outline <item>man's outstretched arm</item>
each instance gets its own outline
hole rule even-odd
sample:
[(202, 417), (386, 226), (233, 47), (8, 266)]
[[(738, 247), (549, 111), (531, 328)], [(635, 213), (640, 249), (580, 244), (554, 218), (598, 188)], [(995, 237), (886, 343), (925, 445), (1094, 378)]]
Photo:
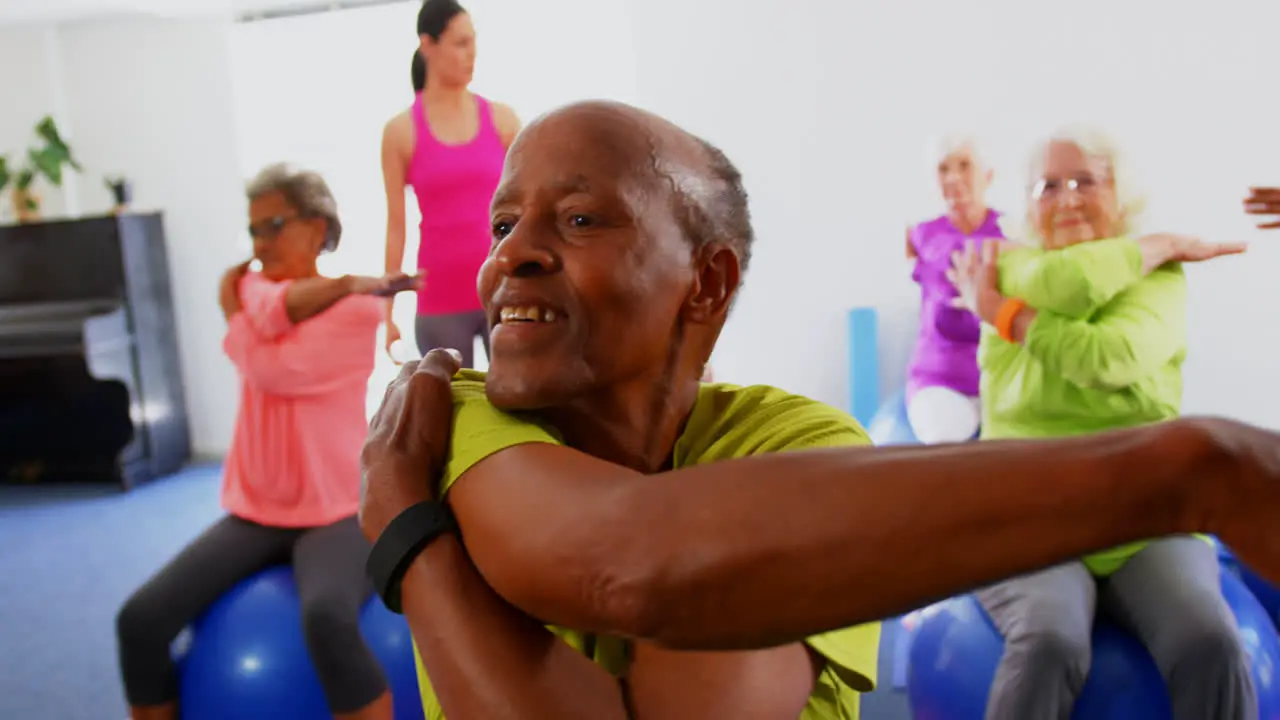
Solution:
[(886, 617), (1004, 578), (1134, 540), (1205, 529), (1188, 498), (1190, 483), (1224, 474), (1228, 462), (1196, 423), (1182, 421), (1082, 438), (1047, 441), (1004, 441), (948, 446), (822, 450), (731, 460), (647, 477), (561, 446), (533, 442), (501, 450), (476, 464), (455, 482), (449, 494), (470, 554), (485, 580), (508, 601), (542, 621), (586, 631), (619, 634), (679, 649), (726, 650), (769, 647)]

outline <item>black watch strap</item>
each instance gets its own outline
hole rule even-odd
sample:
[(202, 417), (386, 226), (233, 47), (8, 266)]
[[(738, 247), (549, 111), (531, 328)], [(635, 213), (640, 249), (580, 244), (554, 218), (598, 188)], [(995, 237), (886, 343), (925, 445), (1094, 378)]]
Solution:
[(452, 514), (444, 503), (433, 501), (424, 501), (408, 507), (395, 517), (379, 536), (371, 549), (367, 562), (366, 571), (387, 608), (396, 613), (402, 614), (401, 597), (401, 582), (411, 563), (429, 543), (442, 534), (454, 530), (456, 525)]

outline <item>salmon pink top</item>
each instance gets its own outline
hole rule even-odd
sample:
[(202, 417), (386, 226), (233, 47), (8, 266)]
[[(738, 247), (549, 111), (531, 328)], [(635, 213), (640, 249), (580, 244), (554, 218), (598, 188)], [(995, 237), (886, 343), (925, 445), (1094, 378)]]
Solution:
[(238, 286), (243, 310), (231, 318), (222, 346), (241, 376), (240, 403), (231, 447), (225, 462), (222, 504), (233, 515), (267, 526), (297, 528), (325, 526), (357, 513), (360, 481), (359, 457), (367, 433), (366, 402), (368, 380), (374, 367), (377, 329), (383, 315), (385, 301), (371, 296), (348, 296), (320, 314), (295, 325), (288, 318), (284, 302), (288, 282), (274, 282), (257, 273), (247, 273)]

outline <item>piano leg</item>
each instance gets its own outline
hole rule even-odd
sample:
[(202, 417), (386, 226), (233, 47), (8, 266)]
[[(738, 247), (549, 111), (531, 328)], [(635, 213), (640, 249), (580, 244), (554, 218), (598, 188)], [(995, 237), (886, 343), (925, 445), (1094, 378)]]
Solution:
[(71, 480), (88, 481), (119, 480), (120, 472), (119, 457), (122, 450), (133, 438), (134, 428), (130, 418), (130, 398), (126, 387), (118, 381), (99, 381), (68, 389), (57, 394), (0, 404), (0, 478), (22, 483)]

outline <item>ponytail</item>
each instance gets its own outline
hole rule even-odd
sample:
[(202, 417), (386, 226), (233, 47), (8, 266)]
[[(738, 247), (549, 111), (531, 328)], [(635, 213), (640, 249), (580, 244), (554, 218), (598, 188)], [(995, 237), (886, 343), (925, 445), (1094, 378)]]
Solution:
[(425, 89), (427, 74), (427, 65), (425, 60), (422, 56), (420, 49), (415, 49), (411, 67), (411, 77), (413, 88), (415, 93), (420, 93)]

